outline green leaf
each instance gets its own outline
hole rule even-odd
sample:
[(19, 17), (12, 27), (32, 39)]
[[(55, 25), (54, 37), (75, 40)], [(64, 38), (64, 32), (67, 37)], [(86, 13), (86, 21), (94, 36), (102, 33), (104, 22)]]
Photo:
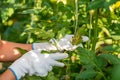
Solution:
[(95, 61), (98, 67), (102, 69), (107, 65), (107, 61), (103, 58), (98, 56), (96, 56), (96, 61)]
[(88, 50), (84, 48), (79, 48), (77, 49), (80, 56), (80, 59), (81, 63), (85, 64), (89, 64), (94, 65), (95, 57), (95, 56), (94, 52)]
[(95, 1), (91, 1), (87, 8), (89, 10), (101, 8), (107, 8), (111, 5), (117, 1), (118, 0), (93, 0)]
[(111, 80), (120, 80), (120, 74), (119, 76), (120, 70), (120, 64), (116, 65), (113, 67), (112, 73)]
[(111, 52), (118, 52), (116, 51), (120, 52), (120, 47), (116, 45), (109, 45), (111, 46), (106, 46), (102, 48), (103, 52), (106, 51), (110, 53)]
[(8, 18), (12, 16), (14, 12), (14, 9), (12, 8), (3, 8), (1, 12), (1, 14), (2, 22), (5, 23), (8, 19)]
[(104, 5), (104, 7), (108, 7), (116, 2), (118, 0), (105, 0)]
[(47, 30), (47, 31), (43, 29), (38, 28), (34, 28), (30, 29), (32, 28), (28, 29), (30, 28), (26, 29), (26, 31), (25, 32), (29, 34), (30, 33), (31, 33), (35, 35), (36, 35), (37, 38), (40, 38), (44, 40), (47, 39), (45, 40), (52, 38), (53, 38), (54, 34), (52, 30)]
[(120, 63), (120, 59), (115, 55), (109, 54), (100, 54), (99, 57), (101, 57), (108, 61), (110, 64), (119, 64)]
[(8, 27), (4, 33), (3, 39), (16, 42), (24, 42), (26, 40), (27, 36), (26, 35), (22, 36), (21, 35), (24, 30), (23, 24), (25, 23), (19, 22), (15, 22), (13, 26), (12, 27)]
[(59, 80), (54, 74), (53, 72), (49, 72), (48, 76), (47, 76), (46, 80)]
[(77, 75), (75, 80), (84, 80), (92, 78), (96, 76), (97, 72), (96, 71), (92, 69), (87, 69), (89, 70), (86, 70)]
[(72, 39), (72, 44), (75, 44), (76, 45), (82, 42), (82, 37), (80, 37), (86, 33), (86, 28), (87, 30), (86, 26), (81, 26), (83, 27), (78, 28), (76, 32), (74, 37)]
[(18, 47), (15, 48), (19, 51), (20, 51), (21, 54), (24, 54), (29, 51), (26, 50)]
[(18, 13), (25, 14), (38, 14), (38, 12), (42, 10), (39, 9), (29, 9), (25, 10), (21, 12)]
[(88, 4), (87, 10), (88, 9), (89, 10), (94, 9), (103, 8), (104, 4), (104, 1), (106, 0), (95, 0), (91, 2)]
[(30, 76), (26, 75), (23, 80), (44, 80), (44, 79), (38, 76)]

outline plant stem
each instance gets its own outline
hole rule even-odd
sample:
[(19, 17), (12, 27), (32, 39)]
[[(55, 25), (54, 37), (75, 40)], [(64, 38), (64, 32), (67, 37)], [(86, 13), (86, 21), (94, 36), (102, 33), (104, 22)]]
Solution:
[[(93, 14), (90, 12), (89, 11), (90, 17), (90, 23), (89, 34), (89, 38), (91, 38), (91, 33), (92, 27), (93, 18)], [(88, 50), (90, 47), (91, 39), (88, 41)]]
[[(30, 22), (31, 27), (33, 27), (34, 19), (34, 14), (31, 14), (31, 24)], [(29, 31), (27, 41), (26, 43), (28, 44), (31, 37), (31, 33)]]
[[(33, 27), (34, 21), (34, 13), (30, 13), (31, 17), (31, 19), (30, 26)], [(31, 37), (31, 33), (29, 31), (28, 36), (26, 43), (28, 44)], [(36, 0), (34, 2), (33, 10), (37, 4)]]
[(40, 9), (41, 8), (42, 0), (35, 0), (34, 3), (34, 7), (38, 9)]
[(75, 20), (76, 18), (75, 26), (75, 30), (74, 34), (76, 34), (78, 26), (78, 0), (75, 0)]
[(95, 13), (95, 22), (93, 28), (94, 36), (93, 34), (92, 45), (92, 50), (95, 52), (96, 43), (98, 39), (98, 10), (96, 10)]
[[(34, 4), (33, 9), (40, 9), (41, 7), (42, 0), (34, 0)], [(30, 23), (31, 27), (33, 27), (34, 21), (34, 16), (35, 14), (34, 13), (30, 13), (31, 17), (31, 22)], [(29, 39), (31, 38), (31, 33), (28, 33), (28, 37), (26, 43), (29, 43)]]

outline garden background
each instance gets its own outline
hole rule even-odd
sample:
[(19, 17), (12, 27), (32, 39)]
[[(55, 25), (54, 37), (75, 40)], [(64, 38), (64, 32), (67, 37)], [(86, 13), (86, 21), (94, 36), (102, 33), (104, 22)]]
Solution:
[[(120, 1), (118, 0), (0, 0), (0, 37), (5, 40), (22, 43), (26, 43), (41, 42), (48, 41), (52, 38), (55, 38), (59, 40), (61, 38), (67, 34), (73, 34), (75, 35), (71, 42), (75, 45), (79, 44), (77, 43), (82, 43), (83, 47), (84, 48), (80, 48), (80, 47), (73, 51), (65, 51), (69, 54), (69, 58), (62, 60), (66, 65), (66, 66), (62, 68), (55, 67), (54, 66), (53, 71), (49, 72), (48, 76), (46, 77), (29, 76), (27, 75), (23, 78), (20, 80), (120, 80), (120, 75), (119, 77), (120, 71), (120, 18)], [(81, 38), (81, 36), (88, 36), (90, 41), (86, 42), (82, 42)], [(3, 63), (3, 67), (0, 72), (2, 72), (7, 68), (6, 63)], [(20, 49), (20, 50), (24, 55), (25, 51), (24, 50)]]

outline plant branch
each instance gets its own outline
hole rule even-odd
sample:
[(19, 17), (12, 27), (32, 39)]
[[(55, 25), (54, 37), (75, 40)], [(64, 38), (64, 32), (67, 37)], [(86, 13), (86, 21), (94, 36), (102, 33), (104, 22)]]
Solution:
[(75, 32), (74, 33), (76, 34), (78, 26), (78, 0), (75, 0), (75, 20), (76, 18), (75, 27)]

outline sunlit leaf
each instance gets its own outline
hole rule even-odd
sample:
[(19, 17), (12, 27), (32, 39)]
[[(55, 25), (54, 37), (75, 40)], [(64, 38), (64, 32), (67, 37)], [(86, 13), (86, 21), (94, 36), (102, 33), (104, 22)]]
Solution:
[(111, 37), (115, 40), (120, 40), (120, 35), (112, 35)]
[(8, 20), (8, 18), (12, 16), (14, 12), (14, 9), (12, 8), (4, 8), (1, 13), (2, 13), (1, 16), (3, 24), (4, 23)]

